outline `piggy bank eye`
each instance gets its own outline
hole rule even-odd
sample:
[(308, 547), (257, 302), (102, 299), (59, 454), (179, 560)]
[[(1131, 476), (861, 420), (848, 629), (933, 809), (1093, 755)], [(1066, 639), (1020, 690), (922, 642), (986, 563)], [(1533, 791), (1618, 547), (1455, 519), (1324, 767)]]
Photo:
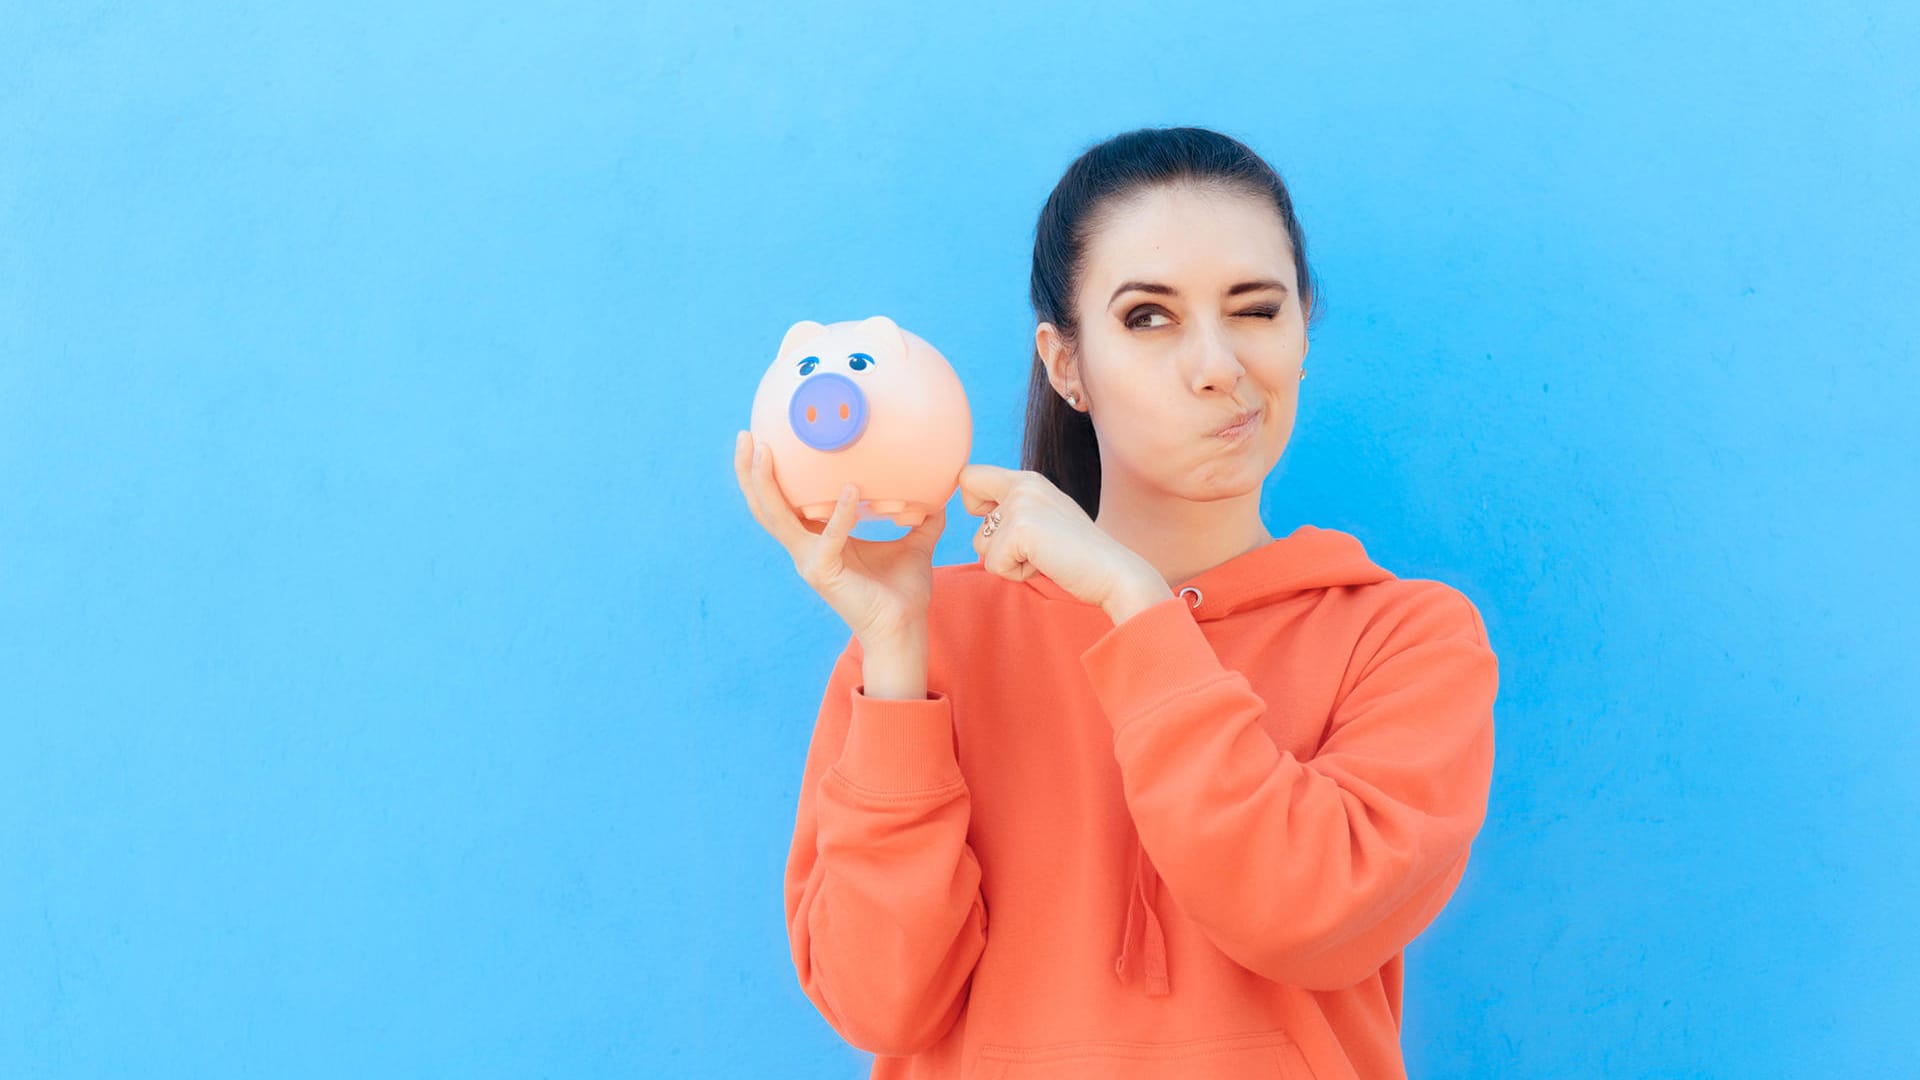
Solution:
[(819, 362), (818, 358), (813, 356), (808, 356), (801, 360), (799, 366), (799, 374), (803, 376), (809, 375), (817, 366)]
[(849, 366), (856, 371), (861, 371), (874, 364), (873, 357), (863, 353), (849, 354)]

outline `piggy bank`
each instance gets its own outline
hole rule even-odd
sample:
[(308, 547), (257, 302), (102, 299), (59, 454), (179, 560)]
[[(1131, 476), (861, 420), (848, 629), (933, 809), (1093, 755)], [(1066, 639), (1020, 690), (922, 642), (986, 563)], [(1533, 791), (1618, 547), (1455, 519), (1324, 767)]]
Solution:
[(789, 505), (810, 521), (827, 521), (845, 483), (855, 483), (859, 491), (858, 521), (889, 517), (896, 525), (915, 526), (948, 502), (971, 450), (971, 417), (961, 383), (946, 359), (924, 340), (882, 315), (860, 320), (824, 324), (800, 320), (786, 331), (774, 360), (761, 379), (752, 407), (750, 429), (754, 441), (767, 444), (777, 485)]

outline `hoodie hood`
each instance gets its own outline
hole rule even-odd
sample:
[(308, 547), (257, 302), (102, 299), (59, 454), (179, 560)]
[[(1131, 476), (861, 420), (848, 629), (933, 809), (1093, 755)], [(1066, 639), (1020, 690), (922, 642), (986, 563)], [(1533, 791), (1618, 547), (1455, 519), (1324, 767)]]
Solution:
[[(1290, 533), (1232, 558), (1181, 583), (1175, 590), (1196, 622), (1203, 623), (1257, 610), (1304, 591), (1374, 583), (1394, 579), (1394, 575), (1372, 562), (1358, 539), (1346, 532), (1303, 524)], [(1130, 966), (1137, 963), (1143, 972), (1145, 994), (1163, 997), (1171, 992), (1164, 936), (1154, 902), (1160, 879), (1136, 833), (1133, 845), (1133, 868), (1125, 899), (1126, 917), (1114, 966), (1115, 976), (1124, 981)], [(1024, 583), (1050, 598), (1079, 604), (1079, 600), (1043, 574), (1034, 573)], [(1136, 958), (1134, 943), (1136, 923), (1142, 939)]]
[[(1184, 581), (1174, 591), (1186, 600), (1196, 621), (1205, 622), (1281, 601), (1298, 592), (1391, 580), (1395, 576), (1371, 561), (1359, 540), (1347, 532), (1304, 524), (1285, 537), (1278, 537)], [(1043, 574), (1034, 573), (1024, 583), (1048, 597), (1074, 603), (1080, 601)]]

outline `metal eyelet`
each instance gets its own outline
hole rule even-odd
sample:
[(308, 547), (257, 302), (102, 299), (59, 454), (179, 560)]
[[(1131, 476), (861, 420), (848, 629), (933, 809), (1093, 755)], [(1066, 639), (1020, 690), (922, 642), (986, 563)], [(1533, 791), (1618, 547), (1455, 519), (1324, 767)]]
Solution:
[(1197, 608), (1202, 601), (1203, 597), (1201, 592), (1197, 587), (1187, 586), (1179, 590), (1180, 596), (1190, 592), (1193, 594), (1193, 598), (1189, 602), (1190, 610)]

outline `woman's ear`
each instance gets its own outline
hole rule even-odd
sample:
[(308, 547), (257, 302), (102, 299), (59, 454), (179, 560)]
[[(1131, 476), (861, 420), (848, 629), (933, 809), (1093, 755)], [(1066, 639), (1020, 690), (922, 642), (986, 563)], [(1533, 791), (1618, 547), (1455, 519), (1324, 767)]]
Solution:
[(1072, 370), (1071, 351), (1064, 337), (1052, 323), (1043, 321), (1036, 327), (1035, 344), (1036, 353), (1047, 371), (1050, 383), (1063, 399), (1070, 393), (1076, 392), (1067, 380), (1078, 378), (1077, 372)]

